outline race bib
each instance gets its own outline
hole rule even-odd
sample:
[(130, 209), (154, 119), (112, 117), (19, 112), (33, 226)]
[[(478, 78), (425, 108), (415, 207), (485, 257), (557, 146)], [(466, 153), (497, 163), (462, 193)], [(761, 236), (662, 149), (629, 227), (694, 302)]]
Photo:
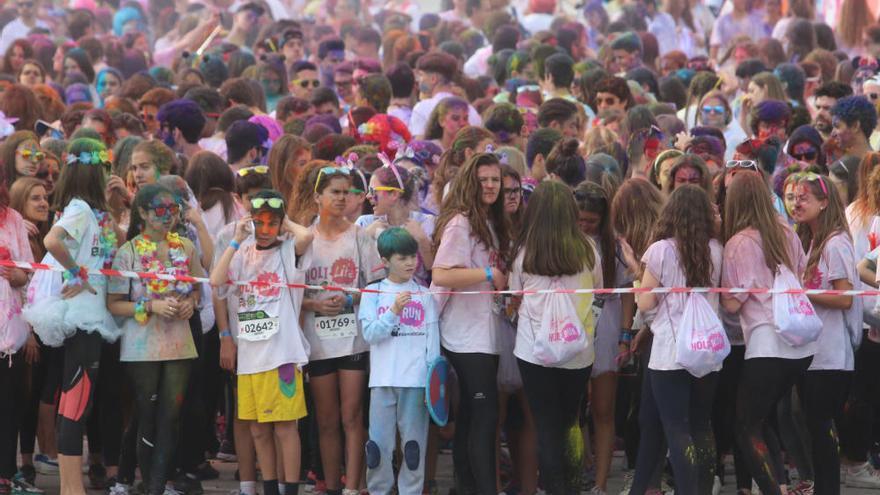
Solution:
[(239, 329), (238, 338), (241, 339), (254, 342), (268, 340), (278, 332), (279, 328), (279, 318), (270, 316), (264, 311), (259, 310), (255, 311), (245, 312), (238, 313), (239, 321)]
[(356, 337), (358, 331), (357, 322), (354, 312), (342, 313), (334, 316), (330, 316), (315, 314), (315, 330), (319, 339), (323, 340), (327, 340)]

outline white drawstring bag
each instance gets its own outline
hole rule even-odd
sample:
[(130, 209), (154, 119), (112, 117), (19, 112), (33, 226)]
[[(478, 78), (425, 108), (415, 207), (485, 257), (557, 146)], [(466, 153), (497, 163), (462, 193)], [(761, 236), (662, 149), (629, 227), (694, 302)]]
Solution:
[(678, 328), (678, 334), (675, 339), (676, 349), (676, 363), (682, 366), (695, 377), (700, 378), (721, 368), (724, 360), (730, 352), (730, 344), (722, 324), (716, 312), (709, 303), (704, 295), (697, 293), (691, 293), (687, 297)]
[[(533, 348), (533, 355), (543, 366), (552, 367), (564, 364), (582, 353), (592, 345), (592, 341), (588, 337), (586, 328), (593, 328), (592, 311), (586, 311), (585, 320), (581, 321), (570, 295), (562, 292), (557, 292), (547, 296), (547, 304), (543, 311), (540, 328), (535, 333), (535, 340)], [(552, 289), (557, 290), (565, 290), (558, 279), (553, 282)], [(592, 294), (582, 296), (592, 298)]]
[[(822, 321), (817, 315), (813, 306), (806, 295), (802, 293), (778, 293), (774, 292), (772, 297), (774, 322), (778, 336), (788, 344), (794, 347), (798, 347), (808, 344), (817, 340), (822, 330)], [(773, 289), (782, 291), (803, 289), (801, 283), (787, 266), (780, 264), (774, 279)]]

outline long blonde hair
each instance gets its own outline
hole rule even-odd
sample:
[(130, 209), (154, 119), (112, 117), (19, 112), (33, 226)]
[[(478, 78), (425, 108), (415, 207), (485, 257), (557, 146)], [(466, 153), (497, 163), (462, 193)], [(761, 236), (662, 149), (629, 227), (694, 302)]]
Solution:
[[(734, 235), (748, 228), (754, 228), (760, 234), (766, 265), (773, 274), (781, 263), (797, 273), (788, 250), (784, 227), (770, 200), (770, 193), (762, 176), (754, 173), (742, 173), (736, 175), (726, 191), (723, 225), (725, 242), (729, 241)], [(751, 262), (755, 260), (744, 260), (744, 262)]]
[(837, 31), (840, 39), (849, 48), (861, 46), (862, 38), (865, 28), (875, 20), (869, 8), (866, 0), (844, 0), (840, 10)]

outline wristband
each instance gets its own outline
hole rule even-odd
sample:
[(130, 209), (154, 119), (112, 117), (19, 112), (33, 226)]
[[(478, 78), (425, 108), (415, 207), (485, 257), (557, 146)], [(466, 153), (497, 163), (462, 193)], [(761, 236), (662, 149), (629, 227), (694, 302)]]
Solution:
[(619, 343), (629, 343), (633, 340), (633, 335), (631, 331), (627, 329), (622, 329), (619, 338)]
[(239, 250), (240, 246), (240, 243), (235, 240), (232, 240), (229, 245), (229, 247), (233, 248), (235, 251)]
[(350, 294), (347, 293), (345, 294), (346, 298), (346, 307), (353, 307), (353, 296)]
[(146, 306), (148, 302), (146, 298), (142, 298), (136, 302), (134, 308), (134, 317), (137, 322), (141, 325), (145, 325), (149, 319), (149, 318)]
[(231, 332), (227, 329), (225, 330), (221, 330), (219, 331), (219, 335), (221, 338), (226, 337), (230, 337), (232, 336)]
[(491, 282), (492, 284), (494, 276), (493, 278), (492, 268), (488, 266), (486, 267), (485, 268), (486, 279), (490, 284)]
[(65, 287), (77, 286), (81, 286), (83, 281), (88, 277), (87, 270), (83, 267), (75, 266), (69, 269), (68, 269), (62, 273), (62, 279)]

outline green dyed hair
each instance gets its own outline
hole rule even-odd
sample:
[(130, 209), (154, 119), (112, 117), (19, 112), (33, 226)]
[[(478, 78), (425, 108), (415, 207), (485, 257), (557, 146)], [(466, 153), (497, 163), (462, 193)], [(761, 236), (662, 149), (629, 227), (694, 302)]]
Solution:
[(415, 255), (418, 251), (418, 243), (407, 230), (401, 227), (394, 227), (386, 230), (379, 235), (377, 242), (377, 248), (381, 257), (385, 259), (390, 259), (392, 255), (399, 254), (404, 256)]

